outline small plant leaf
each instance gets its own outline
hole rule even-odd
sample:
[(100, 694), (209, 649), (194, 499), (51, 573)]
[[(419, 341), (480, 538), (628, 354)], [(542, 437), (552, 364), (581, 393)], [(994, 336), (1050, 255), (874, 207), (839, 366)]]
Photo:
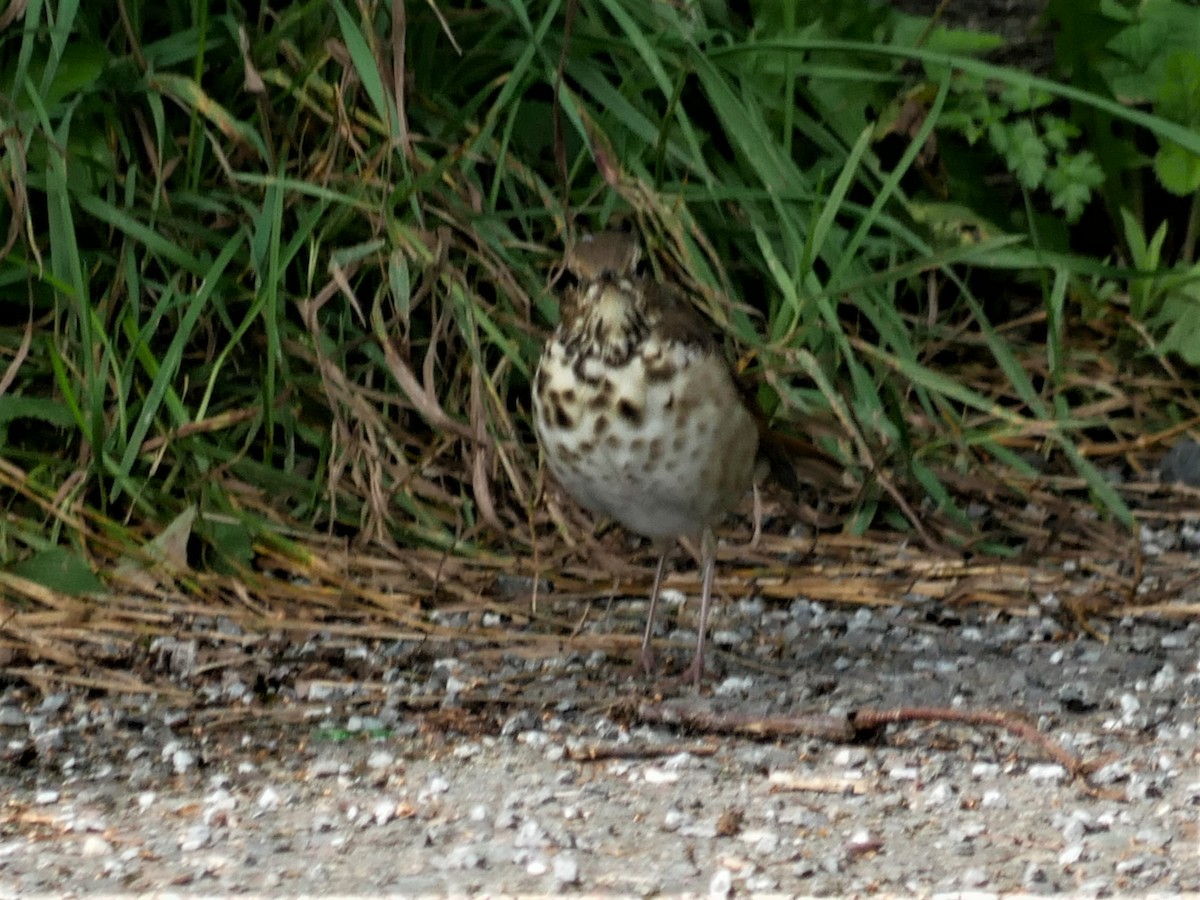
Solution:
[(1104, 183), (1104, 173), (1089, 150), (1076, 154), (1059, 154), (1054, 167), (1047, 172), (1045, 186), (1051, 194), (1053, 208), (1062, 210), (1069, 222), (1077, 222), (1091, 198), (1093, 189)]
[(1020, 183), (1028, 189), (1036, 189), (1042, 184), (1047, 168), (1048, 148), (1037, 132), (1032, 122), (1025, 120), (1014, 124), (994, 127), (991, 132), (995, 149), (1004, 155), (1007, 164)]
[(1154, 159), (1154, 171), (1159, 182), (1164, 189), (1177, 196), (1187, 196), (1195, 193), (1200, 187), (1200, 157), (1171, 142), (1166, 142), (1159, 150)]
[(76, 551), (68, 547), (54, 546), (35, 554), (12, 567), (12, 573), (54, 591), (71, 596), (78, 596), (91, 593), (104, 593), (107, 589), (94, 573), (86, 560)]
[(1161, 321), (1172, 321), (1161, 342), (1159, 349), (1164, 352), (1177, 354), (1187, 364), (1194, 366), (1200, 365), (1200, 288), (1193, 284), (1172, 292), (1164, 302), (1162, 312), (1157, 318)]

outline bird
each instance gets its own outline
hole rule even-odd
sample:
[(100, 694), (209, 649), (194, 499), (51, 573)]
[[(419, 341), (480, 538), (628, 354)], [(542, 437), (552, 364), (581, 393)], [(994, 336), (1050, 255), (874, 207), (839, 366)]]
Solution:
[(693, 658), (684, 675), (698, 691), (704, 669), (705, 642), (714, 578), (716, 540), (712, 529), (754, 486), (759, 435), (758, 424), (739, 393), (731, 371), (703, 317), (685, 297), (638, 270), (642, 252), (639, 241), (629, 232), (610, 230), (582, 237), (566, 254), (565, 267), (576, 283), (564, 292), (559, 324), (545, 345), (535, 374), (532, 396), (535, 430), (545, 464), (563, 489), (584, 508), (617, 521), (628, 530), (650, 539), (660, 551), (640, 654), (641, 667), (648, 676), (653, 672), (652, 632), (668, 554), (677, 538), (699, 538), (702, 577), (699, 630)]

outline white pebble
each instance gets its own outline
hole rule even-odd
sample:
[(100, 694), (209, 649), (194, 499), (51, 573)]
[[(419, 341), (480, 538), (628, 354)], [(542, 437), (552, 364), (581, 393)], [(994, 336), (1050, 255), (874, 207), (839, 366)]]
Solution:
[(748, 829), (739, 834), (739, 839), (745, 843), (752, 846), (754, 853), (760, 856), (769, 856), (775, 852), (780, 842), (779, 836), (775, 832), (764, 829)]
[(1157, 692), (1162, 692), (1174, 686), (1177, 680), (1178, 673), (1174, 666), (1168, 661), (1164, 666), (1157, 671), (1151, 684), (1151, 690)]
[(669, 784), (677, 782), (680, 776), (678, 772), (674, 771), (666, 771), (663, 769), (655, 767), (648, 767), (642, 771), (642, 776), (644, 781), (649, 784)]
[(112, 852), (112, 847), (107, 841), (97, 835), (92, 834), (87, 836), (84, 840), (81, 847), (81, 853), (84, 858), (95, 858), (108, 855)]
[(1062, 765), (1056, 764), (1035, 764), (1030, 767), (1028, 771), (1029, 777), (1037, 781), (1062, 781), (1067, 775), (1066, 769)]
[(579, 882), (579, 866), (575, 857), (571, 854), (561, 854), (554, 859), (552, 870), (553, 880), (560, 885), (573, 885)]
[(998, 790), (994, 789), (989, 789), (982, 794), (981, 802), (981, 806), (985, 808), (1002, 809), (1007, 808), (1008, 804), (1006, 796)]
[(662, 827), (664, 831), (671, 832), (677, 831), (685, 821), (684, 813), (672, 806), (664, 815)]
[(257, 804), (260, 809), (267, 810), (272, 810), (277, 808), (280, 804), (281, 798), (278, 792), (272, 787), (268, 785), (260, 793), (257, 800)]
[(394, 762), (395, 758), (393, 754), (384, 750), (376, 750), (370, 754), (367, 760), (367, 767), (373, 770), (377, 770), (389, 768)]
[(230, 814), (236, 807), (236, 798), (229, 792), (223, 789), (215, 792), (206, 799), (206, 805), (202, 815), (202, 820), (206, 825), (219, 824), (230, 824), (231, 820)]
[(754, 685), (754, 679), (748, 676), (740, 677), (730, 676), (725, 679), (718, 685), (714, 689), (714, 694), (720, 696), (743, 696), (749, 693)]
[(522, 823), (514, 840), (514, 846), (519, 848), (524, 847), (534, 847), (542, 845), (544, 841), (545, 834), (543, 830), (537, 822), (531, 819), (527, 819)]
[(664, 761), (663, 766), (666, 770), (675, 771), (692, 767), (696, 764), (697, 759), (693, 754), (686, 752), (681, 752), (671, 756)]
[(727, 868), (722, 867), (715, 872), (710, 880), (708, 890), (708, 896), (714, 900), (727, 897), (731, 894), (733, 885), (733, 873)]
[(448, 792), (450, 786), (448, 780), (441, 776), (435, 776), (430, 779), (425, 788), (420, 791), (418, 795), (419, 802), (425, 802), (434, 796)]
[(211, 830), (206, 826), (198, 824), (191, 827), (181, 836), (178, 842), (179, 849), (183, 852), (195, 852), (208, 844), (211, 838)]
[(943, 781), (939, 781), (925, 793), (924, 800), (924, 805), (929, 806), (939, 805), (945, 803), (954, 799), (955, 795), (950, 785)]
[(1082, 843), (1070, 843), (1060, 853), (1058, 857), (1058, 861), (1061, 866), (1071, 866), (1080, 860), (1083, 856), (1084, 848)]
[(970, 868), (963, 872), (959, 879), (959, 883), (964, 887), (975, 888), (985, 885), (988, 881), (988, 875), (984, 870), (977, 868)]
[(372, 812), (372, 819), (376, 825), (385, 825), (394, 817), (396, 810), (396, 803), (387, 799), (382, 799), (376, 802)]
[(192, 768), (196, 760), (195, 755), (188, 750), (178, 749), (171, 756), (172, 767), (177, 774), (181, 774), (185, 773)]
[(1124, 715), (1128, 716), (1138, 712), (1141, 708), (1141, 704), (1135, 695), (1129, 693), (1125, 693), (1120, 696), (1119, 701), (1120, 706)]

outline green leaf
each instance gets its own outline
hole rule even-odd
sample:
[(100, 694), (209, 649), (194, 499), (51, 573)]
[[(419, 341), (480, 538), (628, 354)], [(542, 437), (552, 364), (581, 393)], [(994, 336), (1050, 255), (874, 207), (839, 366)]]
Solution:
[(75, 419), (70, 410), (64, 403), (40, 397), (16, 396), (0, 396), (0, 425), (4, 425), (16, 419), (27, 418), (37, 419), (59, 428), (72, 428), (75, 424)]
[(254, 558), (253, 535), (250, 528), (243, 522), (237, 519), (225, 516), (205, 515), (197, 523), (196, 530), (212, 547), (217, 552), (217, 558), (211, 562), (217, 570), (233, 572), (237, 565), (245, 566), (250, 564)]
[(1174, 195), (1184, 197), (1195, 193), (1200, 187), (1200, 157), (1171, 142), (1162, 145), (1154, 158), (1154, 169), (1156, 177), (1163, 188)]
[(74, 596), (86, 594), (105, 593), (106, 587), (93, 572), (86, 560), (74, 550), (63, 546), (54, 546), (30, 557), (10, 568), (12, 573), (58, 593)]
[(1064, 211), (1068, 222), (1076, 222), (1082, 214), (1085, 206), (1090, 202), (1093, 189), (1104, 183), (1104, 173), (1089, 150), (1075, 154), (1058, 154), (1054, 166), (1046, 173), (1045, 186), (1051, 194), (1053, 208)]
[(1173, 61), (1181, 54), (1194, 56), (1200, 43), (1200, 10), (1175, 0), (1143, 0), (1136, 8), (1136, 21), (1113, 38), (1106, 49), (1123, 62), (1111, 79), (1112, 91), (1131, 105), (1158, 98), (1164, 84), (1172, 77), (1168, 71)]
[(1027, 84), (1012, 84), (1002, 92), (1001, 97), (1006, 106), (1014, 112), (1023, 113), (1040, 108), (1050, 103), (1052, 99), (1051, 95), (1043, 90), (1037, 90)]
[(1160, 85), (1156, 112), (1171, 119), (1187, 124), (1200, 124), (1200, 59), (1194, 51), (1188, 52), (1177, 52), (1168, 57), (1164, 78)]
[(1043, 139), (1048, 146), (1055, 150), (1061, 151), (1066, 150), (1071, 140), (1078, 137), (1082, 131), (1074, 124), (1057, 116), (1045, 115), (1038, 120), (1042, 130)]
[(1172, 292), (1164, 301), (1162, 311), (1155, 317), (1156, 323), (1171, 322), (1158, 348), (1163, 352), (1176, 354), (1187, 364), (1194, 366), (1200, 365), (1200, 285), (1192, 283)]
[(1004, 155), (1007, 165), (1023, 186), (1032, 190), (1041, 186), (1047, 169), (1048, 148), (1037, 133), (1032, 122), (1024, 120), (1011, 125), (1001, 126), (992, 132), (1003, 132), (1003, 147), (996, 145), (996, 149)]

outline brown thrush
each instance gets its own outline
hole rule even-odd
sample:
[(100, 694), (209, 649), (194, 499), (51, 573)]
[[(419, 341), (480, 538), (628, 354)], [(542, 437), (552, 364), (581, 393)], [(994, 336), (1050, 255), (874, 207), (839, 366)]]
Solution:
[(741, 400), (728, 367), (698, 312), (659, 284), (636, 273), (641, 251), (635, 239), (623, 232), (604, 232), (581, 240), (568, 255), (567, 266), (578, 282), (565, 296), (559, 327), (545, 346), (536, 375), (533, 402), (538, 439), (549, 468), (561, 485), (584, 507), (613, 518), (632, 531), (648, 537), (661, 548), (641, 651), (641, 664), (648, 675), (652, 665), (650, 639), (668, 551), (675, 538), (700, 535), (703, 576), (699, 631), (695, 653), (686, 675), (698, 686), (703, 669), (705, 637), (713, 584), (715, 540), (711, 529), (749, 490), (754, 478), (758, 437), (757, 424)]

